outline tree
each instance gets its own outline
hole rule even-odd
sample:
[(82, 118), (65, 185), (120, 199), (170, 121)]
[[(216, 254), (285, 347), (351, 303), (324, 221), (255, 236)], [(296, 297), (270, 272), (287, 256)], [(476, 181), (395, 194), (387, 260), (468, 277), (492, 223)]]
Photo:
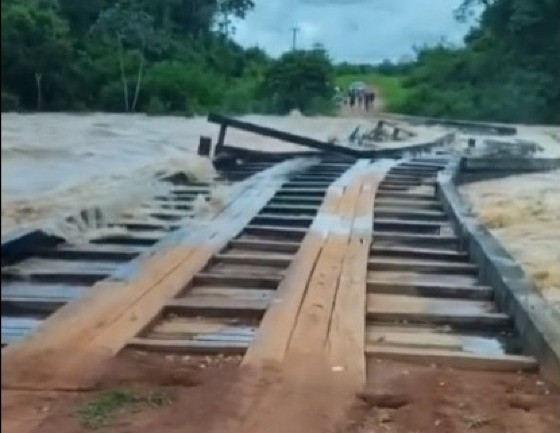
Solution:
[[(18, 95), (22, 106), (28, 108), (35, 106), (38, 110), (42, 108), (44, 100), (43, 94), (48, 86), (51, 94), (46, 102), (50, 102), (58, 90), (57, 85), (71, 58), (71, 48), (68, 23), (62, 19), (51, 8), (35, 3), (6, 3), (2, 3), (2, 79), (3, 87), (10, 92)], [(34, 94), (30, 93), (29, 89), (35, 89)]]
[[(154, 20), (152, 16), (141, 10), (136, 9), (133, 4), (122, 0), (101, 13), (91, 30), (92, 34), (101, 36), (110, 44), (116, 46), (123, 89), (124, 108), (125, 112), (135, 112), (137, 104), (145, 65), (145, 52), (147, 48), (153, 48), (164, 43), (165, 37), (154, 29)], [(131, 102), (129, 96), (128, 79), (126, 74), (124, 58), (126, 50), (133, 50), (138, 53), (139, 59), (136, 75), (136, 81), (134, 95)]]
[(478, 25), (465, 37), (465, 46), (460, 48), (441, 45), (419, 48), (417, 59), (405, 84), (412, 90), (401, 109), (412, 114), (451, 116), (482, 120), (529, 122), (560, 122), (560, 82), (558, 78), (560, 69), (560, 0), (464, 0), (456, 15), (462, 20), (479, 14)]
[(293, 51), (284, 54), (278, 60), (274, 61), (265, 74), (261, 91), (270, 98), (273, 111), (284, 113), (296, 108), (305, 113), (328, 110), (331, 106), (331, 102), (334, 90), (334, 68), (324, 50), (318, 48), (310, 51), (301, 50)]

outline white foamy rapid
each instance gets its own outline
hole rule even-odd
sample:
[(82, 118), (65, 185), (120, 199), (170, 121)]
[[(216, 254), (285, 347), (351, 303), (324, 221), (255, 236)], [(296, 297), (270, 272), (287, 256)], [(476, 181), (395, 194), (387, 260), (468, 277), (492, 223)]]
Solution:
[[(81, 208), (97, 209), (101, 206), (109, 215), (100, 218), (74, 223), (73, 230), (81, 234), (84, 223), (91, 230), (105, 230), (102, 220), (127, 208), (156, 193), (161, 192), (162, 184), (154, 179), (156, 174), (184, 171), (203, 181), (211, 181), (215, 173), (209, 161), (196, 156), (196, 150), (200, 135), (207, 135), (216, 140), (218, 127), (207, 122), (206, 118), (156, 117), (141, 115), (101, 114), (26, 114), (2, 113), (2, 135), (2, 234), (35, 223), (47, 224), (46, 220), (68, 215), (75, 215)], [(356, 126), (356, 119), (320, 117), (311, 118), (294, 114), (289, 116), (244, 116), (245, 120), (325, 140), (332, 136), (346, 138)], [(227, 143), (275, 151), (297, 150), (301, 147), (230, 129), (227, 135)], [(54, 231), (61, 230), (60, 223), (48, 221)], [(68, 232), (68, 226), (62, 230)]]

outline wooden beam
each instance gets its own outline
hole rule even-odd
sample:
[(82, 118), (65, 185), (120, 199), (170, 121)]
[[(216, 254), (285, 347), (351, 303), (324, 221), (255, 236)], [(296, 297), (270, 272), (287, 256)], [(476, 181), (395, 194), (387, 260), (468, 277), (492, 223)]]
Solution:
[(338, 153), (346, 156), (357, 157), (362, 153), (353, 149), (334, 145), (330, 143), (291, 133), (236, 119), (227, 117), (213, 113), (208, 114), (208, 122), (220, 124), (220, 139), (219, 137), (216, 151), (220, 145), (220, 140), (222, 132), (226, 127), (231, 127), (252, 133), (292, 143), (317, 150), (333, 153)]
[(413, 295), (427, 297), (470, 299), (491, 300), (493, 292), (492, 288), (485, 286), (466, 286), (446, 284), (426, 283), (410, 281), (394, 281), (369, 278), (367, 284), (369, 293), (404, 295)]
[(297, 242), (283, 241), (252, 239), (247, 239), (239, 238), (231, 241), (229, 246), (237, 249), (249, 251), (262, 251), (283, 253), (290, 254), (295, 254), (301, 245)]
[[(373, 359), (388, 359), (398, 361), (422, 363), (426, 365), (435, 364), (445, 364), (453, 367), (473, 370), (496, 371), (536, 371), (539, 365), (534, 358), (530, 356), (516, 355), (487, 355), (456, 351), (436, 349), (424, 349), (385, 347), (378, 345), (367, 345), (366, 350), (367, 357), (373, 361)], [(375, 368), (373, 364), (371, 368)]]
[(218, 138), (215, 149), (215, 153), (213, 153), (217, 156), (223, 153), (223, 149), (225, 142), (225, 138), (227, 129), (227, 125), (222, 123), (220, 126), (220, 129)]
[(379, 254), (368, 261), (368, 268), (374, 270), (416, 272), (434, 273), (455, 274), (472, 274), (477, 275), (479, 271), (478, 265), (466, 262), (455, 262), (440, 260), (430, 260), (406, 258), (379, 256)]
[(348, 380), (354, 382), (357, 389), (365, 383), (366, 379), (365, 356), (365, 320), (367, 281), (367, 265), (372, 239), (372, 227), (375, 195), (377, 187), (389, 167), (384, 164), (375, 164), (369, 167), (365, 180), (359, 193), (354, 215), (348, 247), (344, 257), (332, 314), (328, 338), (329, 358), (331, 365), (342, 369), (346, 372)]
[(289, 345), (307, 289), (307, 285), (310, 280), (320, 254), (327, 240), (328, 233), (335, 224), (333, 216), (337, 213), (341, 202), (341, 197), (347, 183), (360, 172), (364, 165), (363, 161), (355, 165), (327, 189), (325, 197), (311, 226), (305, 235), (299, 249), (287, 270), (284, 277), (277, 290), (277, 296), (263, 318), (255, 337), (244, 358), (243, 364), (255, 367), (261, 367), (269, 362), (277, 364), (283, 361)]
[(381, 322), (391, 322), (424, 323), (437, 324), (460, 328), (496, 328), (503, 329), (511, 324), (511, 319), (508, 315), (495, 312), (493, 303), (489, 301), (463, 300), (430, 298), (402, 295), (368, 294), (367, 299), (367, 319)]
[(191, 354), (208, 355), (216, 354), (237, 355), (242, 355), (247, 349), (248, 343), (243, 341), (201, 341), (181, 339), (153, 339), (137, 337), (129, 341), (128, 347), (139, 350), (178, 353), (182, 352)]

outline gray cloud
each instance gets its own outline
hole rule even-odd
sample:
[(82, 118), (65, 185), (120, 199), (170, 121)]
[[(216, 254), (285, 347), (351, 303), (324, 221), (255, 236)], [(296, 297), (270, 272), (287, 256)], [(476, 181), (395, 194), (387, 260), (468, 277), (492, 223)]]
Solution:
[(459, 44), (468, 29), (468, 25), (456, 22), (453, 18), (452, 11), (460, 4), (462, 0), (255, 0), (256, 6), (246, 19), (236, 24), (235, 39), (244, 46), (259, 46), (275, 57), (291, 48), (292, 39), (291, 28), (295, 26), (300, 28), (298, 35), (298, 46), (304, 48), (310, 47), (316, 42), (322, 43), (336, 61), (371, 62), (379, 62), (385, 58), (396, 59), (412, 53), (413, 45), (433, 44), (444, 38), (450, 42)]

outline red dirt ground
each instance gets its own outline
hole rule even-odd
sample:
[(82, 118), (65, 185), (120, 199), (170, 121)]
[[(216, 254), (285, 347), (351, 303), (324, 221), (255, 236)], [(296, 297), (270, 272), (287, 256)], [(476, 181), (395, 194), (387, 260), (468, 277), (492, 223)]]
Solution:
[[(270, 411), (274, 425), (267, 428), (252, 426), (251, 432), (359, 433), (471, 433), (560, 433), (560, 391), (543, 382), (535, 375), (459, 371), (441, 367), (423, 367), (385, 361), (370, 364), (368, 388), (347, 415), (346, 425), (329, 425), (329, 412), (306, 405), (307, 393), (301, 386), (290, 389), (293, 384), (277, 371), (265, 371), (258, 375), (237, 367), (240, 358), (200, 358), (156, 355), (128, 352), (118, 358), (107, 370), (96, 390), (77, 393), (2, 390), (2, 426), (7, 433), (84, 433), (90, 431), (80, 425), (76, 411), (102, 391), (117, 388), (129, 388), (140, 391), (163, 391), (174, 399), (170, 405), (160, 408), (143, 408), (139, 411), (119, 414), (113, 424), (97, 431), (112, 433), (241, 433), (240, 426), (250, 424), (251, 412), (255, 410)], [(274, 416), (275, 404), (288, 404), (295, 409), (292, 419), (280, 419)], [(271, 388), (281, 389), (286, 401), (268, 403), (261, 398)], [(323, 399), (339, 401), (340, 397), (326, 391)], [(325, 400), (325, 408), (334, 406)]]

